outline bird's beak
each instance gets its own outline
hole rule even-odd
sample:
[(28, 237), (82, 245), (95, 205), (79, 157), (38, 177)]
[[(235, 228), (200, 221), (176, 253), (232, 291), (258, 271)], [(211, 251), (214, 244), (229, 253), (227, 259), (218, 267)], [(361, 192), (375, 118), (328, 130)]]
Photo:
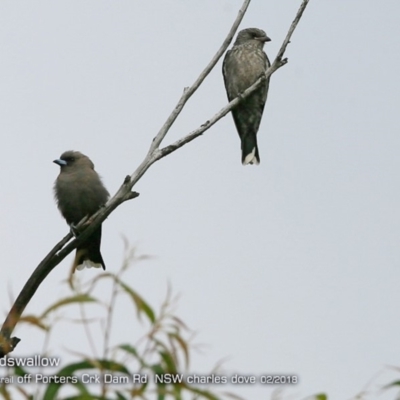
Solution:
[(59, 165), (60, 167), (68, 165), (66, 164), (68, 163), (64, 160), (61, 159), (57, 159), (53, 161), (55, 163)]
[(267, 42), (271, 41), (271, 39), (267, 36), (263, 36), (261, 37), (256, 37), (255, 39), (260, 41), (264, 43)]

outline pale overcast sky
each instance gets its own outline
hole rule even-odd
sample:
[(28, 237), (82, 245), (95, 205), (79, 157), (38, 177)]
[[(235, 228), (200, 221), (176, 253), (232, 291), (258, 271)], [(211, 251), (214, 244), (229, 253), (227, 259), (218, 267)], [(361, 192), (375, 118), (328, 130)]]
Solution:
[[(207, 372), (225, 356), (224, 371), (248, 374), (297, 374), (301, 383), (284, 388), (284, 394), (298, 400), (317, 392), (327, 392), (331, 399), (350, 399), (365, 388), (370, 380), (380, 374), (367, 388), (371, 393), (364, 399), (378, 399), (378, 386), (400, 377), (385, 367), (400, 364), (399, 261), (400, 252), (399, 127), (400, 3), (396, 0), (311, 0), (288, 48), (289, 63), (272, 76), (269, 95), (259, 134), (261, 165), (244, 167), (240, 163), (240, 142), (230, 114), (197, 140), (153, 166), (135, 188), (141, 197), (119, 207), (103, 225), (102, 253), (109, 271), (117, 271), (123, 258), (123, 235), (142, 252), (155, 258), (137, 267), (130, 284), (154, 306), (161, 304), (169, 284), (181, 295), (177, 314), (197, 333), (196, 341), (206, 345), (202, 352), (194, 354), (192, 372)], [(239, 0), (204, 0), (38, 1), (0, 2), (0, 133), (2, 140), (0, 214), (3, 273), (0, 285), (0, 302), (3, 313), (9, 309), (9, 290), (15, 297), (35, 266), (69, 230), (54, 204), (52, 186), (60, 169), (51, 162), (67, 149), (79, 150), (91, 157), (111, 194), (143, 159), (151, 141), (179, 99), (184, 87), (191, 84), (221, 45), (243, 1)], [(227, 103), (220, 62), (177, 120), (166, 140), (167, 144), (198, 127)], [(262, 27), (272, 39), (264, 50), (273, 59), (302, 1), (253, 0), (240, 28)], [(39, 313), (68, 290), (62, 285), (72, 261), (71, 255), (48, 276), (26, 311)], [(83, 330), (56, 331), (51, 349), (58, 355), (65, 347), (88, 352)], [(23, 325), (14, 333), (22, 339), (14, 356), (40, 353), (44, 335)], [(273, 388), (257, 385), (225, 388), (250, 399), (269, 399)], [(136, 336), (124, 329), (125, 320), (116, 318), (115, 342), (133, 340)], [(380, 400), (393, 398), (394, 391), (379, 396)], [(87, 278), (100, 271), (85, 271)]]

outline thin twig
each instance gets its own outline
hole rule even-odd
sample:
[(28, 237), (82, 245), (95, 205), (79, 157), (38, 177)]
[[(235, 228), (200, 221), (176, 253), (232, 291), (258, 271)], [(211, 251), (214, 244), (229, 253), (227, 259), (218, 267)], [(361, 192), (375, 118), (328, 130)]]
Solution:
[[(110, 341), (112, 325), (112, 318), (114, 313), (114, 309), (117, 297), (119, 290), (118, 282), (120, 279), (124, 271), (123, 266), (116, 275), (117, 279), (113, 279), (112, 290), (110, 301), (106, 309), (107, 314), (105, 327), (103, 349), (103, 359), (107, 359), (110, 348)], [(106, 395), (108, 385), (106, 384), (103, 378), (101, 389), (102, 396)]]
[(293, 21), (285, 38), (280, 49), (277, 54), (276, 59), (277, 59), (281, 60), (286, 50), (287, 46), (290, 42), (291, 37), (299, 22), (302, 16), (305, 9), (309, 2), (309, 0), (303, 0), (303, 1), (298, 11), (294, 20)]
[[(93, 357), (93, 358), (97, 358), (97, 355), (95, 343), (89, 324), (89, 320), (86, 316), (86, 306), (85, 308), (86, 303), (81, 302), (79, 303), (80, 317), (83, 324), (83, 329), (85, 332), (87, 341), (88, 341)], [(70, 272), (69, 282), (71, 287), (76, 295), (80, 295), (85, 294), (82, 287), (81, 280), (77, 277), (73, 282), (73, 277)], [(89, 291), (85, 293), (89, 294)]]

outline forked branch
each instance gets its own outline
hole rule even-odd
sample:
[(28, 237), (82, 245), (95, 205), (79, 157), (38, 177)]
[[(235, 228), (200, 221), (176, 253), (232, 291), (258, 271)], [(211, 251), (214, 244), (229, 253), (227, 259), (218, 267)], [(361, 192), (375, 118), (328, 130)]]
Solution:
[(38, 266), (24, 286), (12, 307), (0, 331), (0, 358), (14, 350), (20, 339), (11, 336), (14, 329), (26, 306), (43, 280), (64, 258), (93, 233), (115, 208), (126, 201), (138, 197), (138, 193), (131, 191), (134, 186), (150, 167), (154, 163), (185, 145), (201, 135), (232, 110), (241, 100), (249, 95), (259, 87), (262, 82), (287, 63), (287, 59), (282, 59), (291, 37), (301, 18), (309, 0), (303, 1), (274, 61), (263, 77), (259, 79), (250, 87), (243, 92), (240, 97), (233, 100), (198, 128), (170, 145), (160, 149), (160, 145), (187, 102), (215, 66), (228, 47), (236, 32), (251, 1), (245, 0), (227, 36), (218, 51), (196, 80), (193, 85), (185, 89), (175, 108), (151, 143), (148, 153), (142, 162), (131, 175), (126, 177), (123, 183), (115, 195), (110, 199), (106, 205), (90, 218), (89, 222), (81, 221), (77, 228), (85, 227), (77, 238), (73, 239), (72, 234), (68, 234), (58, 243), (54, 247)]

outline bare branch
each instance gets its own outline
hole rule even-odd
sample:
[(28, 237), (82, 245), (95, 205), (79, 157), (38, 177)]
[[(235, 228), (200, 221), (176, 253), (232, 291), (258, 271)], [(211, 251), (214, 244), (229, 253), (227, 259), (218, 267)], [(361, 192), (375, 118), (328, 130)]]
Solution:
[(287, 59), (282, 59), (291, 37), (309, 1), (304, 0), (273, 63), (263, 76), (237, 98), (232, 101), (211, 118), (198, 128), (169, 146), (159, 149), (161, 143), (188, 100), (201, 84), (224, 53), (232, 40), (248, 7), (250, 0), (245, 0), (229, 33), (219, 50), (191, 87), (185, 89), (177, 105), (154, 139), (145, 158), (132, 174), (127, 176), (115, 195), (108, 201), (106, 205), (95, 214), (87, 221), (83, 220), (78, 225), (78, 229), (83, 228), (78, 237), (70, 241), (73, 237), (71, 233), (64, 237), (49, 253), (37, 267), (21, 291), (2, 326), (0, 333), (0, 358), (14, 350), (20, 339), (11, 336), (14, 328), (28, 303), (41, 283), (51, 271), (58, 264), (72, 251), (89, 237), (111, 213), (117, 207), (124, 202), (139, 196), (137, 192), (131, 192), (133, 187), (149, 168), (152, 164), (198, 137), (233, 109), (237, 104), (260, 86), (262, 82), (287, 63)]
[(258, 88), (264, 80), (271, 76), (275, 72), (284, 65), (287, 64), (288, 60), (282, 58), (290, 41), (292, 35), (297, 26), (306, 7), (310, 0), (303, 0), (295, 18), (291, 25), (289, 30), (276, 57), (270, 67), (266, 71), (265, 76), (261, 77), (252, 85), (248, 88), (239, 96), (233, 100), (210, 119), (205, 122), (198, 128), (180, 139), (156, 152), (156, 159), (158, 160), (164, 157), (190, 142), (201, 135), (227, 114), (235, 107), (237, 106), (240, 101), (248, 96)]
[(153, 151), (159, 148), (159, 146), (169, 130), (173, 123), (176, 119), (189, 99), (198, 88), (214, 67), (218, 61), (225, 52), (232, 40), (242, 20), (251, 0), (245, 0), (241, 8), (238, 13), (238, 15), (222, 45), (210, 62), (202, 72), (192, 86), (184, 89), (184, 91), (177, 105), (160, 130), (156, 137), (154, 138), (149, 150), (149, 155), (153, 153)]
[(292, 23), (279, 51), (276, 57), (276, 59), (281, 60), (286, 50), (287, 46), (290, 42), (291, 37), (299, 22), (302, 16), (305, 9), (309, 2), (309, 0), (303, 0), (303, 1), (297, 13), (295, 18)]
[[(132, 192), (126, 189), (124, 195), (113, 198), (114, 202), (108, 207), (104, 207), (86, 222), (86, 217), (77, 225), (77, 231), (88, 225), (79, 235), (78, 237), (65, 246), (74, 236), (70, 233), (65, 236), (49, 253), (36, 268), (26, 283), (18, 296), (4, 322), (0, 332), (0, 358), (12, 351), (19, 341), (19, 338), (10, 338), (13, 330), (25, 308), (35, 293), (39, 286), (51, 271), (70, 253), (80, 244), (86, 240), (118, 205), (126, 201), (139, 196), (137, 192)], [(121, 187), (122, 188), (127, 186), (126, 179)]]

